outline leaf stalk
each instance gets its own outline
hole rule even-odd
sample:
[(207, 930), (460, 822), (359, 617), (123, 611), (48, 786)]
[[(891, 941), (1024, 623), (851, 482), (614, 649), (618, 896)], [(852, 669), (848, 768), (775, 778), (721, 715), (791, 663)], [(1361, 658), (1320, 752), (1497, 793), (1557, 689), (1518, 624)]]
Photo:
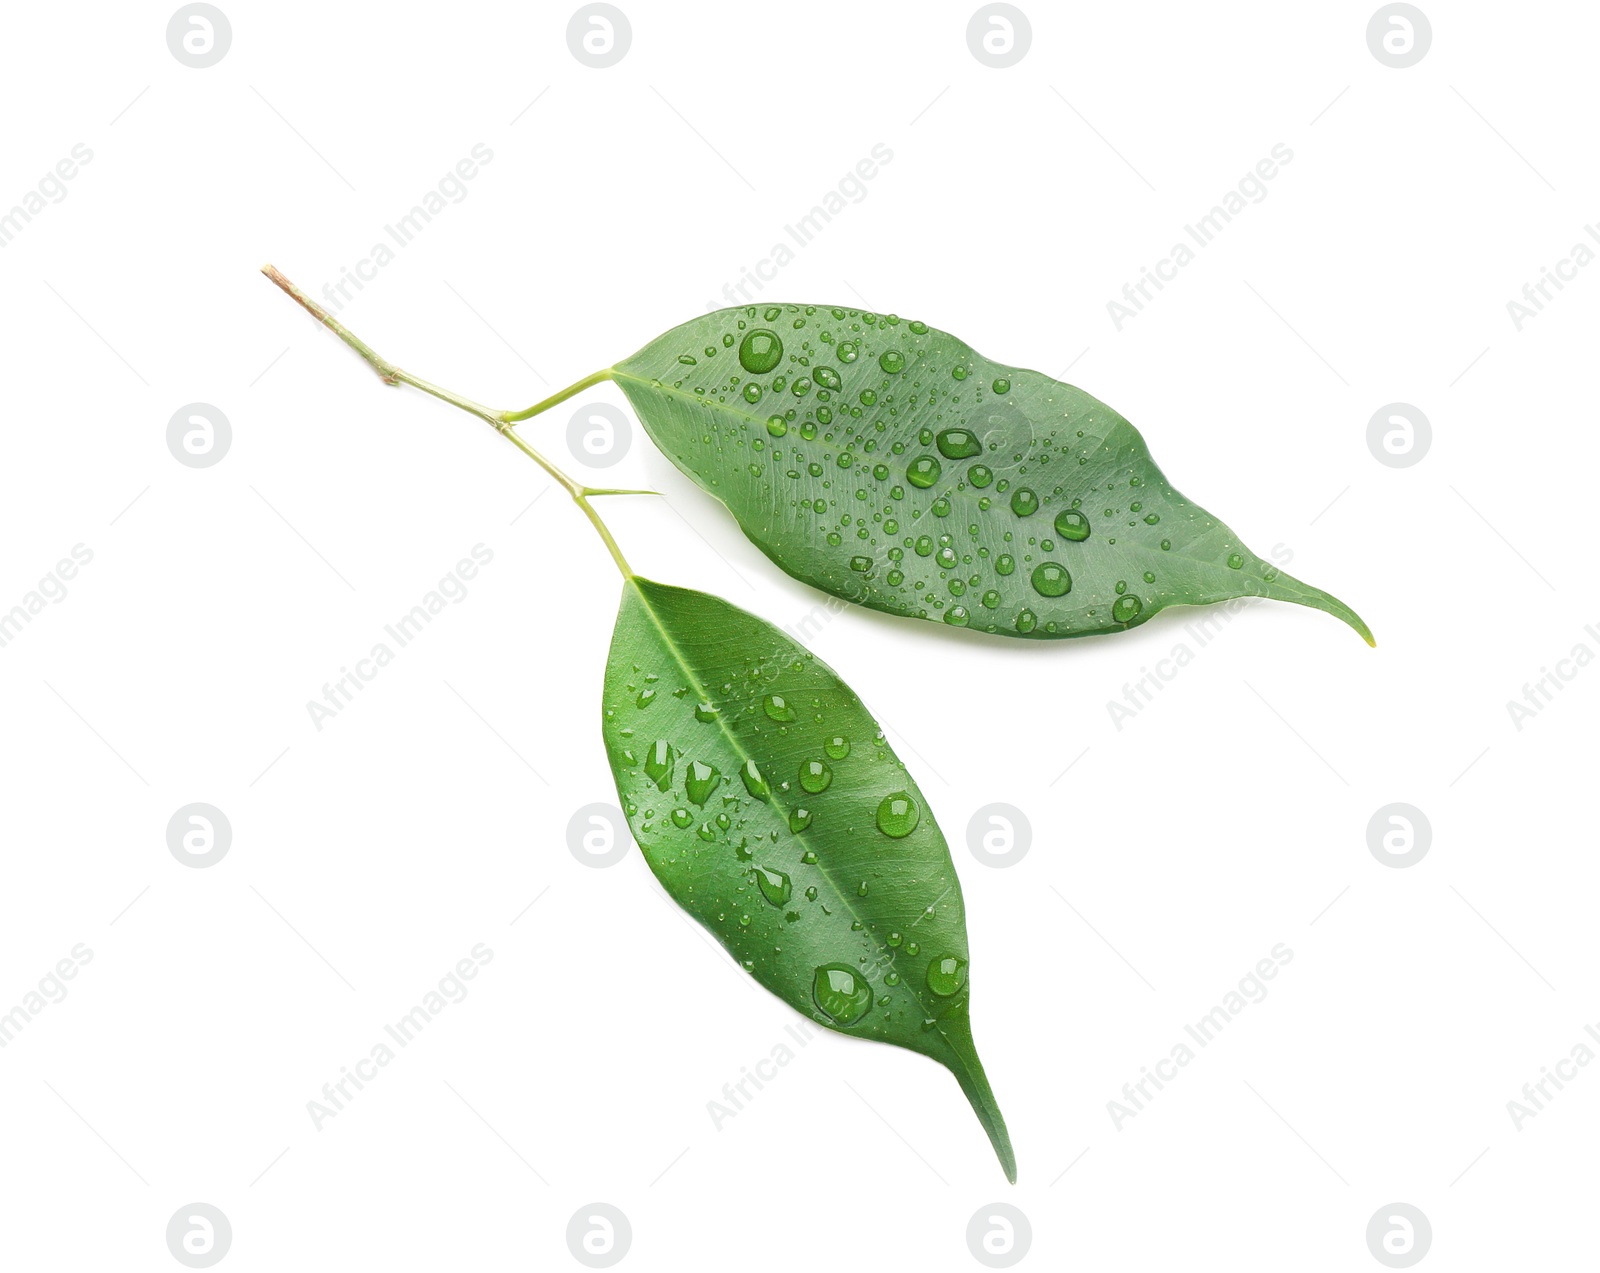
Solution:
[(609, 367), (586, 377), (520, 412), (496, 411), (473, 400), (433, 384), (390, 363), (302, 291), (270, 263), (261, 272), (364, 359), (387, 385), (407, 384), (483, 419), (549, 474), (566, 491), (594, 527), (625, 580), (635, 576), (611, 533), (590, 502), (590, 496), (633, 494), (654, 494), (658, 492), (589, 487), (576, 481), (515, 432), (513, 424), (532, 417), (613, 376)]

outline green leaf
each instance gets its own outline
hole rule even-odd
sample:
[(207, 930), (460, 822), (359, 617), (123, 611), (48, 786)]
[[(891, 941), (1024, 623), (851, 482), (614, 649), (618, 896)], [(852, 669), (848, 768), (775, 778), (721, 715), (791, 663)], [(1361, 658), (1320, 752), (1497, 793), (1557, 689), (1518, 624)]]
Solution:
[(713, 934), (754, 978), (790, 1006), (841, 1034), (892, 1043), (927, 1056), (952, 1070), (981, 1121), (1010, 1180), (1016, 1180), (1009, 1135), (974, 1048), (969, 1021), (968, 951), (962, 894), (946, 843), (925, 798), (855, 694), (820, 660), (773, 626), (714, 596), (631, 577), (625, 585), (605, 678), (603, 735), (629, 826), (651, 869), (674, 900)]
[(677, 466), (730, 509), (747, 535), (787, 573), (830, 593), (877, 610), (1011, 636), (1057, 638), (1118, 631), (1143, 623), (1167, 606), (1208, 604), (1243, 596), (1271, 597), (1324, 610), (1349, 624), (1371, 644), (1371, 633), (1353, 609), (1252, 553), (1229, 527), (1174, 489), (1129, 421), (1083, 391), (1032, 371), (992, 362), (955, 337), (919, 323), (843, 307), (768, 304), (720, 310), (674, 328), (611, 370), (652, 438)]

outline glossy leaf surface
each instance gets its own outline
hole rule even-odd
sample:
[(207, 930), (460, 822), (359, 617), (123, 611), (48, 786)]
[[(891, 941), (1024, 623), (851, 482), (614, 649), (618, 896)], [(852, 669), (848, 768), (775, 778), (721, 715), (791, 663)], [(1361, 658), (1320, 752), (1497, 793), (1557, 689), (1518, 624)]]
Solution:
[(747, 535), (787, 573), (833, 594), (882, 611), (1012, 636), (1051, 639), (1117, 631), (1143, 623), (1167, 606), (1261, 596), (1307, 605), (1339, 617), (1371, 643), (1368, 627), (1347, 605), (1252, 553), (1227, 525), (1179, 493), (1154, 462), (1140, 433), (1114, 410), (1074, 386), (986, 359), (957, 338), (919, 323), (842, 307), (767, 304), (720, 310), (672, 329), (611, 370), (654, 441), (676, 465), (729, 508)]
[(608, 755), (629, 825), (651, 869), (672, 898), (719, 940), (746, 971), (790, 1006), (841, 1034), (899, 1045), (931, 1058), (952, 1070), (981, 1121), (1010, 1180), (1016, 1173), (1009, 1137), (972, 1042), (969, 1020), (968, 952), (962, 895), (946, 843), (925, 798), (862, 703), (828, 666), (776, 628), (714, 596), (634, 578), (626, 582), (607, 667), (602, 722)]

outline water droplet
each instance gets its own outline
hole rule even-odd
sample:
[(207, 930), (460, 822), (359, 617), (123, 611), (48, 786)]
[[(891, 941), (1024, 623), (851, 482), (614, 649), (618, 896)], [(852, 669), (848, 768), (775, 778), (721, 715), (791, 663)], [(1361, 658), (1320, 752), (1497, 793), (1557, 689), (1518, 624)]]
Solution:
[(970, 615), (966, 607), (962, 605), (955, 605), (946, 610), (943, 617), (945, 623), (952, 626), (966, 627), (970, 619)]
[(1064, 539), (1071, 542), (1081, 542), (1087, 539), (1091, 532), (1091, 525), (1087, 516), (1079, 510), (1064, 510), (1055, 517), (1054, 525), (1056, 532)]
[(1018, 632), (1024, 634), (1033, 632), (1037, 625), (1037, 616), (1030, 610), (1024, 609), (1018, 613), (1015, 622), (1015, 627)]
[(1031, 576), (1031, 582), (1036, 592), (1045, 597), (1059, 597), (1070, 591), (1071, 585), (1070, 573), (1058, 564), (1053, 562), (1044, 562), (1034, 569)]
[(824, 745), (824, 750), (831, 759), (841, 760), (849, 756), (851, 745), (847, 738), (841, 735), (834, 735)]
[(715, 721), (718, 715), (718, 709), (709, 702), (701, 702), (695, 706), (694, 713), (696, 720), (705, 723), (710, 723)]
[(992, 384), (992, 389), (995, 394), (999, 395), (1003, 395), (1007, 393), (1012, 385), (1008, 378), (1001, 377), (995, 379)]
[(721, 775), (715, 766), (698, 761), (693, 761), (688, 766), (685, 776), (685, 790), (689, 799), (698, 806), (702, 807), (721, 782)]
[(994, 480), (993, 471), (987, 466), (979, 464), (971, 466), (967, 473), (968, 481), (975, 487), (979, 489), (987, 488)]
[(920, 953), (920, 946), (914, 941), (907, 944), (905, 949), (908, 956), (914, 957)]
[(971, 431), (963, 428), (951, 428), (940, 432), (936, 439), (937, 447), (941, 454), (950, 459), (960, 459), (973, 457), (982, 454), (982, 445)]
[(820, 793), (828, 787), (832, 779), (832, 770), (825, 762), (818, 760), (803, 762), (800, 768), (799, 779), (801, 786), (808, 792), (814, 794)]
[(818, 367), (814, 374), (816, 382), (824, 388), (829, 390), (836, 391), (842, 387), (842, 379), (837, 370), (831, 367)]
[(949, 997), (955, 995), (962, 987), (967, 962), (953, 955), (946, 955), (934, 960), (928, 967), (926, 978), (927, 987), (934, 994), (940, 997)]
[(1118, 598), (1113, 605), (1112, 612), (1114, 620), (1121, 623), (1129, 623), (1142, 612), (1142, 601), (1136, 596), (1126, 595)]
[(1037, 494), (1029, 488), (1023, 487), (1017, 489), (1011, 496), (1010, 505), (1012, 512), (1019, 517), (1025, 517), (1030, 516), (1037, 512), (1040, 506)]
[(774, 437), (784, 437), (788, 431), (788, 424), (781, 415), (773, 415), (768, 419), (766, 427), (769, 434)]
[(918, 335), (922, 335), (927, 333), (929, 329), (927, 324), (919, 320), (913, 320), (908, 325), (911, 332)]
[[(802, 855), (801, 860), (802, 864), (809, 865), (815, 865), (819, 862), (816, 853), (810, 850), (806, 850)], [(804, 810), (799, 811), (805, 815), (808, 822), (810, 815)]]
[(646, 688), (639, 693), (636, 698), (636, 705), (639, 709), (643, 709), (647, 707), (653, 702), (656, 697), (656, 691), (650, 688)]
[(847, 364), (855, 361), (858, 357), (859, 349), (857, 342), (853, 341), (840, 342), (837, 351), (839, 359)]
[(904, 838), (916, 828), (920, 819), (920, 808), (914, 798), (906, 791), (897, 791), (885, 797), (879, 805), (876, 816), (877, 827), (883, 834), (896, 839)]
[(813, 996), (816, 1006), (838, 1025), (849, 1026), (860, 1020), (870, 1008), (873, 996), (871, 988), (855, 971), (842, 964), (820, 966), (814, 971)]
[(855, 556), (850, 559), (849, 564), (850, 569), (857, 573), (866, 573), (872, 566), (872, 559), (864, 556)]
[(755, 404), (759, 402), (763, 395), (763, 390), (760, 384), (753, 381), (745, 384), (741, 394), (748, 403)]
[(897, 350), (888, 350), (880, 356), (879, 361), (880, 368), (885, 372), (891, 374), (896, 374), (902, 371), (905, 365), (904, 355)]
[(768, 329), (757, 329), (748, 333), (740, 344), (738, 357), (742, 367), (749, 373), (759, 375), (772, 371), (780, 362), (783, 352), (781, 340), (776, 333)]
[(675, 754), (669, 742), (662, 740), (655, 742), (647, 754), (644, 764), (645, 774), (657, 784), (658, 789), (664, 792), (671, 786), (675, 759)]
[(774, 694), (766, 697), (763, 704), (765, 714), (771, 719), (778, 722), (791, 722), (797, 719), (797, 714), (794, 708), (788, 704), (784, 697), (780, 695)]
[(693, 815), (687, 808), (679, 807), (673, 810), (670, 816), (674, 825), (681, 829), (687, 828), (693, 820)]
[(1000, 593), (996, 590), (991, 589), (986, 591), (981, 598), (981, 602), (987, 609), (996, 609), (1000, 604), (1002, 599)]
[(740, 775), (749, 794), (756, 799), (764, 800), (768, 799), (770, 792), (769, 785), (760, 773), (756, 763), (752, 760), (747, 760), (740, 770)]
[(789, 900), (792, 889), (790, 877), (781, 872), (756, 865), (754, 869), (757, 887), (766, 901), (777, 907), (783, 907)]
[(925, 454), (913, 461), (907, 471), (907, 480), (913, 485), (921, 489), (929, 488), (937, 482), (943, 470), (937, 458)]
[(1241, 570), (1244, 564), (1244, 558), (1238, 553), (1232, 553), (1227, 559), (1227, 567), (1234, 570)]
[(995, 568), (997, 573), (1003, 576), (1010, 576), (1015, 571), (1015, 559), (1009, 554), (1002, 554), (996, 559)]

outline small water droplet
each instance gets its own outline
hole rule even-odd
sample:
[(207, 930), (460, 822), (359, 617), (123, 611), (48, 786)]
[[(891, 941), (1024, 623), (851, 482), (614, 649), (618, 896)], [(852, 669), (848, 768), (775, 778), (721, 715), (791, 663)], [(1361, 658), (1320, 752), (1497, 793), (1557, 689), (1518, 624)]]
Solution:
[(752, 381), (746, 383), (742, 391), (745, 401), (753, 405), (759, 402), (763, 395), (763, 389), (759, 383)]
[(838, 371), (831, 367), (818, 367), (814, 373), (816, 382), (824, 388), (833, 391), (839, 390), (842, 385), (842, 379)]
[(1126, 595), (1118, 598), (1113, 605), (1112, 612), (1114, 620), (1121, 623), (1129, 623), (1142, 612), (1142, 601), (1136, 596)]
[(674, 825), (681, 829), (687, 828), (693, 820), (693, 814), (687, 808), (679, 807), (673, 810), (670, 816)]
[(702, 807), (721, 782), (721, 775), (715, 766), (698, 761), (693, 761), (688, 766), (685, 776), (685, 788), (688, 798), (696, 805)]
[(905, 359), (903, 354), (897, 350), (887, 350), (879, 357), (879, 366), (885, 372), (891, 374), (897, 374), (903, 370), (905, 365)]
[[(807, 828), (811, 823), (813, 816), (811, 811), (803, 807), (797, 807), (789, 813), (788, 822), (790, 831), (797, 834)], [(807, 857), (812, 856), (808, 850)]]
[(824, 749), (827, 755), (833, 760), (841, 760), (849, 756), (851, 745), (848, 739), (841, 735), (834, 735), (824, 743)]
[(755, 761), (747, 760), (740, 770), (740, 775), (747, 790), (752, 797), (762, 800), (768, 799), (770, 792), (769, 785), (760, 773)]
[(791, 722), (797, 719), (797, 714), (794, 708), (788, 704), (784, 697), (775, 693), (766, 697), (763, 706), (766, 715), (771, 719), (778, 722)]
[(1012, 385), (1008, 378), (1001, 377), (995, 379), (992, 384), (992, 389), (995, 394), (999, 395), (1003, 395), (1007, 393)]
[(1232, 553), (1227, 559), (1227, 567), (1233, 570), (1241, 570), (1244, 564), (1244, 558), (1238, 553)]

